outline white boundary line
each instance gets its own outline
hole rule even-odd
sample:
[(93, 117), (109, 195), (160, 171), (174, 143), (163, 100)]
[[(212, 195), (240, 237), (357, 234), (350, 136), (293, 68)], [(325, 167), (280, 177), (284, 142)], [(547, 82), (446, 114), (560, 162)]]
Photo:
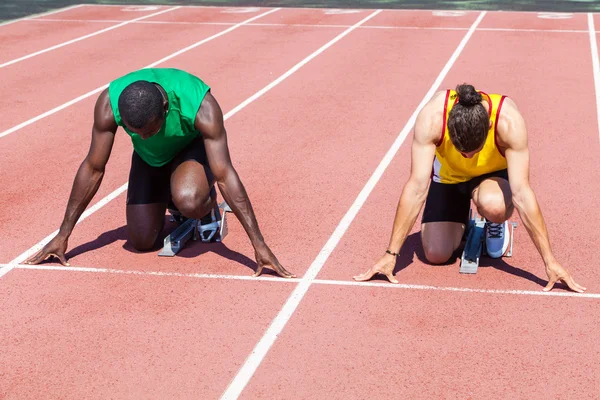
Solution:
[[(367, 17), (338, 35), (334, 38), (295, 65), (279, 77), (244, 101), (224, 115), (224, 120), (227, 120), (252, 102), (277, 85), (288, 77), (350, 32), (357, 26), (378, 14), (381, 11), (375, 11)], [(4, 275), (38, 251), (55, 236), (59, 232), (57, 230), (20, 255), (9, 263), (9, 266), (0, 269), (0, 278)], [(77, 224), (99, 209), (122, 193), (127, 189), (127, 184), (125, 184), (117, 189), (101, 200), (92, 207), (84, 212), (77, 222)], [(210, 37), (202, 41), (169, 56), (151, 65), (152, 66), (156, 65), (183, 52), (195, 47), (205, 41), (209, 41)], [(280, 9), (274, 9), (254, 17), (248, 20), (249, 21), (274, 12)], [(234, 29), (233, 27), (211, 37), (212, 38)], [(91, 92), (83, 96), (87, 97), (93, 93)], [(101, 91), (105, 86), (96, 90)], [(241, 26), (244, 22), (237, 25), (235, 26)], [(78, 99), (83, 98), (81, 95)], [(72, 103), (76, 102), (76, 98)]]
[[(272, 276), (262, 276), (256, 277), (240, 275), (188, 273), (157, 271), (123, 270), (108, 268), (101, 268), (53, 265), (19, 265), (13, 267), (16, 269), (50, 271), (79, 272), (147, 276), (192, 278), (199, 279), (211, 279), (253, 281), (263, 281), (284, 283), (301, 283), (302, 278), (283, 278)], [(498, 294), (561, 297), (574, 297), (600, 299), (600, 293), (589, 293), (561, 292), (555, 291), (551, 292), (508, 289), (492, 289), (470, 288), (436, 286), (411, 284), (395, 284), (383, 282), (365, 282), (317, 279), (310, 281), (315, 284), (338, 286), (379, 287), (389, 289), (423, 290), (436, 291), (466, 292), (471, 293)], [(0, 264), (0, 271), (5, 267), (12, 267), (12, 264)]]
[(19, 18), (12, 20), (5, 21), (0, 23), (0, 27), (1, 27), (25, 20), (31, 20), (34, 18), (60, 13), (66, 11), (84, 6), (84, 4), (76, 4), (78, 5), (73, 5), (57, 9), (50, 11), (37, 14), (34, 14)]
[(13, 267), (17, 269), (55, 271), (79, 272), (98, 273), (113, 274), (136, 275), (160, 276), (169, 277), (180, 277), (206, 279), (242, 280), (249, 281), (265, 281), (288, 282), (297, 282), (301, 280), (298, 278), (285, 279), (277, 277), (261, 276), (257, 277), (233, 275), (215, 274), (186, 273), (155, 271), (123, 270), (107, 268), (95, 268), (71, 266), (33, 265), (22, 265), (14, 266), (11, 264), (0, 264), (0, 271), (5, 267)]
[[(20, 124), (6, 130), (0, 133), (0, 138), (8, 135), (18, 130), (36, 122), (83, 100), (105, 89), (109, 85), (106, 84), (63, 104)], [(276, 8), (248, 19), (220, 32), (195, 43), (145, 67), (146, 68), (150, 68), (177, 56), (203, 44), (228, 33), (246, 24), (263, 16), (270, 14), (279, 10), (279, 8)]]
[(594, 18), (592, 13), (588, 13), (588, 22), (590, 43), (592, 60), (592, 64), (593, 74), (595, 85), (596, 104), (597, 110), (597, 115), (599, 131), (599, 140), (600, 138), (600, 63), (599, 59), (597, 42), (596, 37), (596, 33), (594, 23)]
[(149, 18), (176, 10), (182, 6), (176, 6), (171, 8), (129, 20), (120, 23), (77, 38), (58, 44), (13, 60), (0, 64), (0, 68), (15, 64), (19, 62), (57, 49), (92, 37), (116, 29), (134, 22)]
[[(545, 33), (589, 33), (589, 29), (569, 29), (550, 29), (506, 28), (478, 28), (478, 31), (516, 32)], [(399, 30), (424, 30), (447, 31), (468, 31), (469, 27), (430, 27), (408, 26), (372, 25), (358, 27), (359, 30), (368, 29)], [(249, 27), (299, 27), (322, 28), (347, 28), (352, 25), (338, 24), (296, 24), (274, 23), (251, 23), (244, 26)], [(155, 21), (137, 21), (132, 23), (137, 24), (177, 25), (233, 25), (237, 22), (211, 22)], [(44, 22), (66, 22), (99, 23), (113, 23), (122, 22), (119, 20), (90, 20), (78, 19), (76, 20), (52, 18), (45, 18), (43, 19), (32, 19), (29, 21)]]
[(324, 264), (343, 236), (362, 206), (392, 160), (414, 124), (418, 114), (423, 107), (435, 93), (450, 69), (487, 12), (483, 11), (471, 26), (417, 108), (413, 113), (399, 135), (340, 222), (329, 239), (324, 246), (288, 299), (252, 351), (220, 399), (237, 399), (240, 395), (298, 306)]

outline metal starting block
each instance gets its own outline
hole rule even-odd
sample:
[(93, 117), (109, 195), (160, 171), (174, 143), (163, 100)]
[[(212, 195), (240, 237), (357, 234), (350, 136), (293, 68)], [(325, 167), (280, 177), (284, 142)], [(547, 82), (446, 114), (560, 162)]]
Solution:
[(177, 228), (168, 235), (164, 240), (164, 248), (157, 254), (160, 256), (175, 256), (186, 244), (190, 239), (197, 240), (199, 239), (205, 243), (222, 241), (228, 233), (226, 212), (233, 212), (225, 201), (212, 210), (211, 215), (211, 222), (207, 224), (203, 224), (198, 220), (184, 217), (178, 211), (170, 210), (171, 216), (170, 221), (180, 224)]
[[(459, 273), (476, 274), (478, 269), (480, 258), (488, 255), (485, 246), (486, 220), (482, 217), (477, 215), (473, 216), (472, 210), (470, 210), (469, 217), (469, 221), (466, 233), (467, 236), (465, 246), (462, 255)], [(507, 257), (512, 257), (514, 234), (514, 229), (518, 224), (514, 222), (509, 222), (510, 232), (510, 240), (508, 249), (504, 256)]]

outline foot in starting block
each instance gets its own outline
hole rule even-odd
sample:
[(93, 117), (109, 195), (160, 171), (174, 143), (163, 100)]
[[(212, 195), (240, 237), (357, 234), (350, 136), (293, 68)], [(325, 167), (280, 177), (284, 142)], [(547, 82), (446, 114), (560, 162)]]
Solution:
[(205, 243), (212, 242), (219, 242), (224, 239), (228, 232), (227, 226), (226, 213), (232, 211), (226, 202), (223, 202), (212, 210), (210, 215), (206, 217), (206, 220), (201, 220), (198, 224), (198, 231), (200, 239)]
[(207, 217), (199, 220), (184, 217), (175, 210), (169, 210), (171, 213), (171, 221), (181, 224), (164, 239), (164, 246), (158, 255), (171, 257), (178, 253), (186, 244), (190, 239), (197, 240), (199, 239), (205, 243), (222, 241), (228, 233), (227, 226), (226, 213), (232, 211), (225, 201), (219, 205), (215, 207)]
[[(462, 254), (460, 268), (460, 273), (464, 273), (475, 274), (478, 270), (480, 258), (488, 255), (485, 244), (486, 238), (487, 221), (482, 217), (477, 215), (473, 216), (472, 209), (469, 214), (469, 221), (466, 230), (466, 240), (464, 249)], [(512, 257), (514, 229), (518, 225), (513, 222), (509, 222), (506, 226), (510, 228), (510, 233), (507, 231), (503, 233), (509, 235), (509, 244), (507, 250), (502, 256)]]
[(460, 273), (468, 273), (473, 274), (477, 272), (480, 258), (483, 252), (485, 233), (485, 219), (477, 216), (473, 217), (470, 211), (470, 216), (468, 224), (466, 228), (466, 243), (462, 254), (460, 268)]

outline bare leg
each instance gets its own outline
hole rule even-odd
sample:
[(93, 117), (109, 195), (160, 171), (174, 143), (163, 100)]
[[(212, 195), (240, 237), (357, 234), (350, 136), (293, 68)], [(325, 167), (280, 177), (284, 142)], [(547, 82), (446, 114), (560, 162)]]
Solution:
[(464, 224), (453, 222), (431, 222), (422, 224), (421, 231), (421, 237), (426, 259), (433, 264), (442, 264), (448, 261), (460, 244), (463, 236), (465, 227)]
[(159, 235), (164, 226), (166, 203), (154, 203), (150, 204), (131, 204), (126, 206), (127, 228), (130, 242), (136, 250), (143, 251), (151, 250), (155, 245)]

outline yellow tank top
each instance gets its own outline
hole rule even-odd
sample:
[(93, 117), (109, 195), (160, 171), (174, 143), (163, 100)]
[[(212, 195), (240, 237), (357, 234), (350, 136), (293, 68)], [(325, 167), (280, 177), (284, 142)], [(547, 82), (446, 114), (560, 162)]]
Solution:
[(491, 126), (486, 141), (482, 150), (469, 159), (465, 157), (455, 148), (450, 139), (447, 124), (448, 117), (452, 108), (459, 101), (455, 90), (447, 90), (444, 104), (443, 117), (443, 126), (440, 140), (437, 145), (432, 174), (432, 179), (436, 182), (453, 184), (467, 181), (475, 177), (507, 168), (506, 160), (497, 145), (496, 136), (497, 122), (505, 96), (497, 94), (488, 94), (478, 91), (491, 106), (489, 111)]

